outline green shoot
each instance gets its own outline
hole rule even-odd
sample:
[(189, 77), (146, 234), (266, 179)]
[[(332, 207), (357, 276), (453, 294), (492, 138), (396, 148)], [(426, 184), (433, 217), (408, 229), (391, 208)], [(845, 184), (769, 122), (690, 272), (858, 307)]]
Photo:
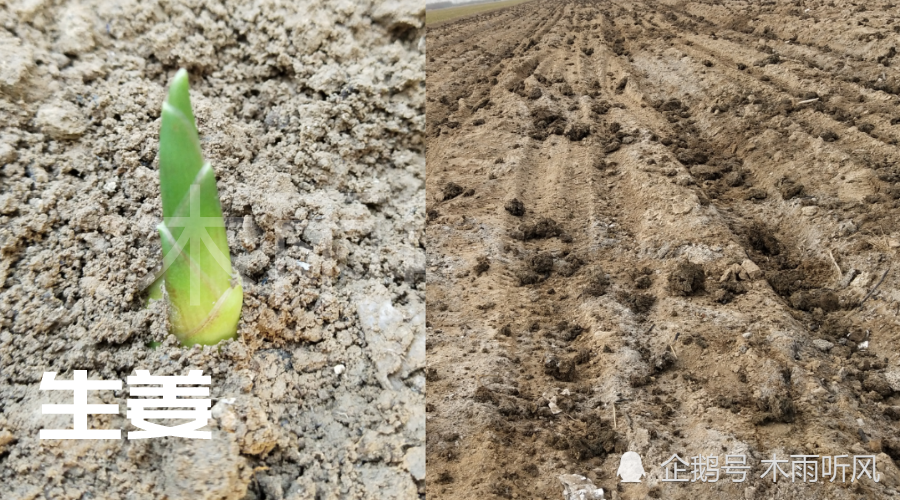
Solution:
[(211, 345), (235, 336), (241, 311), (243, 294), (239, 281), (233, 278), (223, 216), (219, 201), (214, 173), (209, 162), (204, 162), (189, 96), (188, 73), (181, 68), (171, 83), (167, 101), (163, 104), (159, 151), (160, 185), (164, 222), (158, 226), (163, 254), (162, 287), (151, 286), (150, 298), (161, 298), (164, 287), (168, 300), (171, 332), (186, 346), (197, 344)]

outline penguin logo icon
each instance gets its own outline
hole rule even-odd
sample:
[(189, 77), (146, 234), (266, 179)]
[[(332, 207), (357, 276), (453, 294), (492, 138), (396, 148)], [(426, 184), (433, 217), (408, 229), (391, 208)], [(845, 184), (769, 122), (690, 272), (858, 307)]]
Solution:
[(630, 450), (622, 455), (617, 475), (622, 478), (621, 482), (628, 483), (641, 483), (641, 477), (647, 475), (643, 468), (641, 458), (639, 454)]

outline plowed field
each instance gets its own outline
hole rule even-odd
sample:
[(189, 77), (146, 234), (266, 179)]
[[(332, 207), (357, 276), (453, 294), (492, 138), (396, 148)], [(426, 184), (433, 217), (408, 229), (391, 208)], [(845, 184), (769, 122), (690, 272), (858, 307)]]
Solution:
[[(606, 498), (886, 498), (900, 496), (900, 325), (898, 321), (900, 269), (900, 147), (900, 14), (885, 2), (801, 2), (533, 2), (429, 29), (427, 35), (427, 285), (428, 319), (427, 494), (434, 498), (562, 498), (559, 474), (581, 473), (606, 490)], [(822, 478), (814, 484), (762, 475), (773, 454), (781, 461), (795, 456), (875, 455), (880, 481)], [(667, 483), (662, 463), (676, 453), (679, 457), (745, 455), (751, 468), (743, 484), (722, 473), (717, 482)], [(624, 451), (638, 451), (647, 474), (640, 483), (620, 484), (616, 469)]]

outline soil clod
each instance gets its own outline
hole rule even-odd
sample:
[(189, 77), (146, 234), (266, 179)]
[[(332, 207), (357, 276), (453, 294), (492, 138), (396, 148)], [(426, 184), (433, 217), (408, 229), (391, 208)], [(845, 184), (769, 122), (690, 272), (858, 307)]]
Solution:
[(575, 363), (571, 360), (561, 358), (555, 355), (549, 355), (545, 358), (544, 365), (544, 373), (559, 381), (570, 382), (575, 379)]
[(688, 261), (684, 261), (679, 263), (673, 271), (669, 275), (668, 281), (670, 290), (679, 295), (693, 295), (705, 291), (705, 284), (706, 276), (702, 266)]
[(465, 189), (461, 186), (453, 182), (449, 182), (444, 186), (442, 194), (443, 194), (442, 200), (447, 201), (459, 196), (464, 193)]
[(524, 203), (520, 201), (516, 198), (513, 198), (504, 205), (504, 209), (510, 214), (514, 216), (520, 217), (525, 214), (525, 208)]

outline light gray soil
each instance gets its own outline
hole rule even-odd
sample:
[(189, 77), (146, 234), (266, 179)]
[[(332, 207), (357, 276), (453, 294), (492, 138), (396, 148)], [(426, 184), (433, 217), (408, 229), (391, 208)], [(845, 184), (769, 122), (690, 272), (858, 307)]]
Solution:
[[(843, 0), (662, 0), (542, 0), (462, 19), (427, 30), (428, 356), (427, 440), (428, 496), (433, 500), (562, 498), (561, 475), (583, 474), (613, 500), (900, 499), (900, 121), (900, 25), (894, 4)], [(846, 456), (874, 455), (881, 481), (837, 478), (813, 484), (762, 476), (772, 455)], [(665, 462), (674, 455), (684, 457), (745, 455), (752, 472), (744, 481), (667, 482)], [(620, 482), (619, 467), (627, 451), (641, 455), (646, 473), (641, 483)]]
[[(24, 0), (0, 6), (0, 478), (3, 499), (252, 499), (351, 498), (414, 498), (424, 496), (424, 135), (424, 3), (415, 0), (306, 2), (263, 0), (248, 2), (74, 0), (63, 4)], [(244, 305), (238, 339), (215, 347), (183, 349), (166, 332), (166, 312), (162, 302), (145, 309), (141, 289), (161, 259), (156, 226), (161, 218), (157, 165), (159, 115), (168, 82), (179, 67), (187, 68), (204, 153), (216, 170), (234, 265), (244, 282)], [(142, 368), (155, 375), (184, 375), (193, 368), (212, 376), (212, 439), (39, 441), (39, 430), (71, 427), (71, 416), (41, 416), (43, 403), (72, 403), (71, 391), (38, 391), (42, 372), (54, 371), (69, 381), (80, 368), (92, 379), (122, 380)], [(127, 384), (122, 391), (90, 392), (89, 403), (119, 404), (120, 414), (90, 416), (91, 428), (137, 430), (126, 418)]]

